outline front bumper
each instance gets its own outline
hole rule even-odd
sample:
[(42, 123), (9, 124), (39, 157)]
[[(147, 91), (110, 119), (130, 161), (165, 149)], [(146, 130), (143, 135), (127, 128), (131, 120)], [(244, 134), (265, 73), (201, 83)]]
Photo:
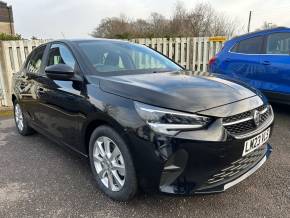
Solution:
[(244, 180), (258, 170), (266, 161), (269, 157), (272, 151), (272, 147), (268, 144), (265, 144), (262, 148), (258, 149), (252, 153), (230, 164), (225, 168), (222, 169), (216, 168), (215, 173), (209, 173), (213, 170), (204, 169), (203, 175), (202, 179), (193, 174), (191, 175), (189, 174), (194, 173), (194, 169), (186, 169), (190, 171), (179, 174), (181, 175), (172, 183), (168, 185), (165, 181), (170, 177), (170, 173), (163, 171), (161, 178), (162, 183), (159, 188), (161, 192), (175, 194), (200, 194), (217, 193), (222, 192), (231, 187)]
[(185, 133), (175, 137), (157, 135), (148, 128), (140, 128), (138, 132), (130, 136), (132, 143), (136, 145), (134, 151), (137, 173), (140, 184), (143, 189), (156, 189), (165, 193), (189, 195), (199, 193), (213, 193), (222, 192), (245, 179), (259, 169), (268, 158), (272, 150), (271, 145), (267, 143), (250, 153), (242, 157), (245, 141), (261, 133), (266, 129), (271, 128), (271, 135), (273, 130), (273, 119), (271, 122), (258, 132), (245, 138), (239, 139), (227, 135), (224, 129), (221, 132), (221, 123), (211, 125), (211, 128), (200, 132), (196, 131)]

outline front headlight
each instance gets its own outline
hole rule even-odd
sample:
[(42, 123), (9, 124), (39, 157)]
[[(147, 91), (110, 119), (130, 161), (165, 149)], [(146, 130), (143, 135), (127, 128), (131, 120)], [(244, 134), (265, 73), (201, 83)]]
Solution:
[(205, 127), (211, 120), (211, 118), (203, 116), (192, 114), (180, 112), (148, 105), (138, 102), (134, 102), (136, 110), (139, 115), (151, 128), (153, 130), (160, 133), (171, 135), (173, 135), (183, 130), (190, 130), (199, 129)]

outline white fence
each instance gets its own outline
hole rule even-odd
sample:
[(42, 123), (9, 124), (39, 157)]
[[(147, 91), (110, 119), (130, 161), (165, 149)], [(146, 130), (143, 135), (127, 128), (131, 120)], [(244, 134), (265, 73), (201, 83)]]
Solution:
[(188, 37), (186, 38), (156, 38), (148, 39), (150, 38), (136, 39), (130, 40), (130, 41), (148, 46), (162, 53), (179, 64), (187, 69), (197, 71), (201, 71), (205, 72), (208, 68), (208, 62), (221, 48), (223, 44), (222, 41), (211, 41), (209, 37)]
[[(136, 39), (130, 40), (133, 42), (146, 45), (164, 54), (187, 69), (198, 71), (207, 71), (208, 63), (209, 59), (215, 55), (219, 51), (222, 46), (222, 42), (216, 42), (212, 41), (207, 37), (188, 37), (186, 38), (174, 38), (166, 39), (168, 38)], [(0, 41), (0, 106), (11, 106), (11, 93), (12, 75), (20, 69), (24, 61), (33, 48), (34, 48), (48, 40), (22, 40), (18, 41)]]
[(21, 40), (17, 41), (1, 41), (0, 44), (0, 101), (0, 106), (11, 106), (11, 94), (12, 75), (20, 69), (23, 63), (28, 55), (33, 49), (39, 45), (47, 41), (45, 40)]

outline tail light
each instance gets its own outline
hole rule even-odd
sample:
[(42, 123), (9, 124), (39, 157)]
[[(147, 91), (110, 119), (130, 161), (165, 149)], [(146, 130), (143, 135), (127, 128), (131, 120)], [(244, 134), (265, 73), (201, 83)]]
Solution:
[(215, 56), (213, 57), (209, 60), (209, 65), (210, 65), (214, 64), (217, 59)]
[[(215, 56), (210, 59), (208, 65), (209, 63), (209, 67), (210, 66), (216, 62), (217, 58), (216, 56)], [(224, 48), (224, 46), (222, 46), (218, 53), (216, 55), (218, 55)]]

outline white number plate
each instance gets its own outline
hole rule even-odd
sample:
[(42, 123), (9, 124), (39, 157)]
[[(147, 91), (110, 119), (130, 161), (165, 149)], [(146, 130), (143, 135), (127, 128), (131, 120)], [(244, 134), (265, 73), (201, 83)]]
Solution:
[(245, 143), (243, 152), (242, 156), (244, 156), (255, 150), (267, 142), (269, 138), (270, 134), (270, 128), (260, 134), (251, 139), (247, 140)]

